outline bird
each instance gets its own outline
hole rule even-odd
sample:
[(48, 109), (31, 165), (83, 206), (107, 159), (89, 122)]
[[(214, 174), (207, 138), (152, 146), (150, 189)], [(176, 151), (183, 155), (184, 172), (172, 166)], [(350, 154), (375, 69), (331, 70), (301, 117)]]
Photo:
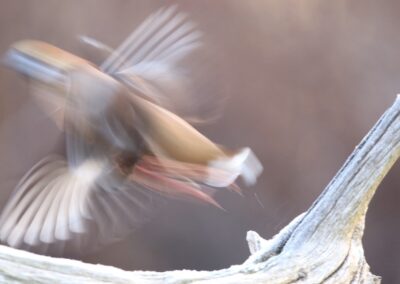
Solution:
[(5, 55), (3, 64), (30, 79), (33, 95), (45, 113), (49, 116), (65, 135), (65, 155), (52, 154), (43, 158), (26, 173), (15, 187), (0, 216), (0, 241), (10, 246), (46, 254), (63, 254), (67, 250), (81, 254), (89, 252), (126, 237), (149, 217), (157, 199), (170, 198), (194, 200), (222, 208), (211, 195), (217, 188), (228, 188), (238, 191), (235, 181), (240, 176), (247, 185), (254, 184), (262, 171), (262, 165), (249, 147), (231, 150), (215, 143), (202, 134), (189, 122), (174, 111), (173, 103), (186, 89), (185, 79), (177, 67), (178, 62), (200, 47), (202, 34), (188, 17), (173, 6), (160, 9), (146, 18), (115, 50), (90, 37), (81, 37), (86, 44), (105, 52), (106, 58), (98, 65), (46, 42), (34, 40), (22, 40), (13, 44)]

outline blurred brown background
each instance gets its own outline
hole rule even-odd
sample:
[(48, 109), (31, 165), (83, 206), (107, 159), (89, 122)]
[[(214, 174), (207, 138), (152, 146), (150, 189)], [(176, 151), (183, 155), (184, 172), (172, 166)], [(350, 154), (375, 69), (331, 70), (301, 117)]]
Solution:
[[(355, 146), (394, 99), (400, 88), (400, 2), (395, 0), (377, 1), (362, 0), (346, 1), (342, 0), (332, 1), (303, 0), (291, 1), (274, 0), (254, 1), (145, 1), (127, 0), (103, 1), (2, 0), (0, 12), (0, 53), (4, 53), (12, 42), (28, 38), (40, 39), (81, 55), (87, 55), (87, 51), (77, 39), (77, 35), (85, 34), (116, 46), (148, 15), (160, 7), (178, 3), (181, 10), (186, 11), (204, 32), (206, 46), (187, 62), (196, 75), (195, 89), (200, 97), (224, 99), (224, 111), (222, 117), (213, 124), (200, 129), (214, 140), (230, 147), (250, 146), (264, 164), (264, 173), (255, 187), (246, 188), (244, 198), (222, 190), (216, 198), (226, 208), (226, 212), (200, 205), (173, 201), (164, 204), (153, 220), (135, 233), (129, 240), (110, 246), (95, 254), (85, 257), (85, 261), (114, 265), (127, 269), (165, 270), (174, 269), (217, 269), (242, 262), (248, 255), (245, 239), (246, 230), (252, 229), (269, 239), (294, 217), (307, 209), (340, 167)], [(7, 197), (23, 173), (44, 155), (56, 149), (59, 139), (56, 129), (29, 98), (28, 83), (14, 73), (1, 68), (0, 76), (0, 206), (4, 205)], [(364, 240), (367, 259), (374, 273), (383, 276), (383, 283), (400, 283), (400, 189), (400, 166), (395, 166), (380, 187), (370, 207)]]

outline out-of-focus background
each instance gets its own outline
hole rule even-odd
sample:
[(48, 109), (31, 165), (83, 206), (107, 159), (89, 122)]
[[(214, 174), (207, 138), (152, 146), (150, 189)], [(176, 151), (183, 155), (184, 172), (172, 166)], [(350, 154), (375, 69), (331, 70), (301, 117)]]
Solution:
[[(296, 216), (307, 209), (340, 167), (356, 145), (400, 92), (400, 2), (395, 0), (378, 1), (362, 0), (347, 1), (343, 0), (331, 1), (305, 0), (290, 1), (274, 0), (201, 1), (91, 0), (82, 1), (20, 0), (2, 0), (0, 12), (0, 53), (4, 53), (12, 42), (28, 38), (44, 40), (82, 56), (90, 57), (90, 53), (76, 38), (82, 34), (92, 36), (116, 47), (144, 18), (160, 7), (178, 3), (180, 10), (188, 13), (204, 33), (205, 46), (186, 62), (195, 77), (194, 91), (210, 103), (211, 98), (225, 106), (222, 115), (214, 124), (199, 127), (201, 131), (217, 142), (231, 147), (250, 146), (264, 164), (264, 172), (256, 186), (244, 189), (244, 197), (221, 190), (216, 197), (227, 212), (201, 205), (169, 200), (151, 220), (128, 239), (85, 257), (85, 261), (114, 265), (126, 269), (166, 270), (175, 269), (216, 269), (243, 262), (248, 255), (245, 239), (246, 230), (255, 230), (266, 238), (271, 237)], [(29, 87), (27, 81), (2, 67), (0, 74), (0, 207), (4, 204), (19, 178), (40, 158), (60, 147), (57, 130), (29, 97)], [(368, 213), (364, 243), (367, 259), (375, 274), (383, 276), (384, 283), (400, 283), (400, 166), (395, 166), (379, 188)]]

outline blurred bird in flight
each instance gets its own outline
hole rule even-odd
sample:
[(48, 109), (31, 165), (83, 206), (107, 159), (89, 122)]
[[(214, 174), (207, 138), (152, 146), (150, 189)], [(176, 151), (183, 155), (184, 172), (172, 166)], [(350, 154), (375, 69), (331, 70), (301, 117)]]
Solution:
[(61, 254), (66, 250), (84, 253), (125, 237), (150, 215), (155, 196), (166, 196), (175, 198), (196, 200), (220, 207), (207, 189), (226, 188), (235, 189), (235, 181), (240, 175), (246, 184), (254, 184), (263, 167), (248, 147), (234, 152), (214, 143), (200, 133), (174, 111), (174, 102), (182, 98), (182, 93), (187, 92), (185, 79), (176, 67), (178, 62), (200, 46), (201, 34), (184, 14), (177, 12), (176, 7), (168, 7), (151, 15), (115, 50), (91, 38), (83, 37), (84, 42), (109, 54), (99, 66), (49, 44), (40, 41), (26, 40), (15, 43), (6, 54), (5, 62), (7, 66), (28, 77), (32, 84), (33, 94), (41, 106), (65, 134), (65, 156), (51, 155), (41, 160), (21, 179), (7, 203), (0, 217), (0, 240), (11, 246), (49, 254)]

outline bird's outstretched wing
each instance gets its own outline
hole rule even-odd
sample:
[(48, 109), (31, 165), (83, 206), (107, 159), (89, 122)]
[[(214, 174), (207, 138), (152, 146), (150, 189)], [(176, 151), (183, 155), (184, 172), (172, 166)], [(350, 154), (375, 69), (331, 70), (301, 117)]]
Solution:
[[(122, 82), (141, 95), (165, 108), (177, 113), (184, 108), (194, 108), (193, 104), (200, 98), (194, 98), (190, 89), (190, 79), (186, 71), (178, 63), (202, 44), (201, 40), (202, 34), (184, 13), (178, 12), (175, 5), (167, 8), (163, 8), (152, 14), (121, 43), (116, 49), (111, 51), (107, 45), (87, 36), (81, 37), (83, 42), (95, 48), (109, 53), (109, 55), (98, 68)], [(203, 121), (206, 119), (196, 119), (193, 114), (188, 114), (196, 121)]]
[(128, 72), (129, 69), (134, 74), (136, 69), (141, 71), (141, 66), (154, 63), (158, 63), (171, 68), (180, 60), (200, 45), (201, 34), (196, 28), (195, 24), (188, 20), (185, 14), (177, 12), (176, 5), (168, 8), (163, 8), (152, 14), (136, 29), (131, 34), (118, 48), (114, 50), (110, 56), (100, 65), (100, 69), (109, 74), (116, 74), (120, 72)]
[(131, 232), (151, 215), (153, 201), (158, 196), (152, 195), (135, 181), (127, 181), (117, 174), (111, 164), (100, 155), (96, 155), (96, 150), (92, 151), (94, 145), (85, 145), (83, 141), (71, 135), (67, 142), (67, 150), (68, 163), (62, 156), (50, 156), (45, 158), (38, 163), (23, 177), (3, 210), (0, 220), (0, 240), (12, 246), (42, 253), (54, 255), (69, 253), (73, 255), (86, 253), (107, 244), (127, 236)]

